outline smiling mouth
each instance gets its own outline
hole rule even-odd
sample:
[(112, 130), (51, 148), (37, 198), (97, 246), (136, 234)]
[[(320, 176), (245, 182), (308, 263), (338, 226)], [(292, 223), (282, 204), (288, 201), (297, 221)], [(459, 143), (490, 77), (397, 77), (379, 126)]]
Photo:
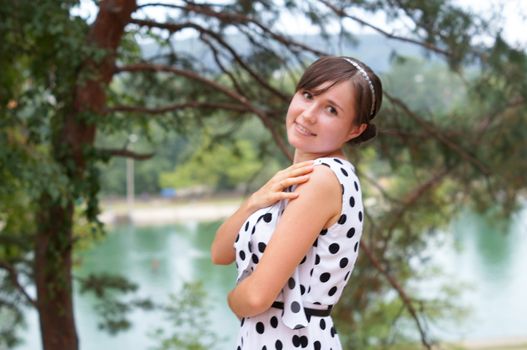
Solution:
[(296, 122), (294, 123), (295, 127), (298, 132), (304, 135), (309, 136), (315, 136), (317, 135), (313, 133), (308, 129), (304, 127)]

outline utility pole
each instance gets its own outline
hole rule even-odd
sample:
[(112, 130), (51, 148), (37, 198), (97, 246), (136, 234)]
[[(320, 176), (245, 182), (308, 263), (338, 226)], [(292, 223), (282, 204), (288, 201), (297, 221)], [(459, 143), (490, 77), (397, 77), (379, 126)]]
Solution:
[[(131, 221), (132, 217), (132, 212), (134, 205), (135, 198), (134, 173), (134, 158), (126, 158), (127, 164), (127, 201), (128, 217)], [(128, 140), (131, 144), (135, 143), (138, 139), (137, 135), (133, 134), (128, 136)]]

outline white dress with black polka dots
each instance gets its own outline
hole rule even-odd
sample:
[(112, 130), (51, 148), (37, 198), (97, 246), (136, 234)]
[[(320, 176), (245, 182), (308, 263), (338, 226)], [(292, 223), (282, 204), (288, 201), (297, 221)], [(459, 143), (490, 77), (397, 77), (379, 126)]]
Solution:
[[(363, 209), (360, 185), (352, 164), (342, 158), (317, 158), (314, 164), (328, 166), (334, 173), (340, 182), (342, 190), (342, 211), (338, 222), (328, 228), (322, 230), (310, 249), (276, 299), (284, 303), (283, 309), (272, 307), (263, 313), (242, 319), (237, 342), (237, 349), (258, 350), (273, 350), (302, 348), (335, 350), (342, 349), (331, 316), (306, 316), (302, 308), (325, 309), (337, 303), (353, 269), (357, 257), (363, 222)], [(234, 244), (236, 252), (237, 279), (238, 283), (251, 274), (261, 258), (287, 203), (285, 199), (269, 207), (260, 209), (251, 215), (242, 226)]]

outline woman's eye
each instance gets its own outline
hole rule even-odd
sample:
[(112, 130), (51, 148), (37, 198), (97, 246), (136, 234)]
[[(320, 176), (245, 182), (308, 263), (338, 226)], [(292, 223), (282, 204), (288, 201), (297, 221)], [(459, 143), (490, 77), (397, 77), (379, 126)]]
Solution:
[(309, 99), (307, 100), (311, 100), (313, 97), (313, 95), (309, 92), (308, 91), (304, 91), (302, 94), (304, 98)]
[(328, 105), (327, 110), (330, 114), (337, 115), (338, 113), (336, 109), (337, 108), (331, 107), (333, 106), (329, 106)]

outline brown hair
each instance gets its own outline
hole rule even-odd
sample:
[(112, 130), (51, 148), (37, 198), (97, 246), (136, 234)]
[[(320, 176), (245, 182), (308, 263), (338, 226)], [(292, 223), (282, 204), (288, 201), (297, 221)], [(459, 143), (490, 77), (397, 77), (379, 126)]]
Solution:
[[(350, 143), (357, 144), (368, 140), (376, 136), (376, 126), (370, 121), (375, 117), (379, 110), (382, 102), (382, 85), (378, 76), (366, 65), (362, 62), (354, 58), (330, 56), (326, 56), (318, 59), (308, 67), (302, 76), (296, 87), (296, 91), (307, 90), (315, 94), (320, 94), (326, 91), (333, 86), (343, 81), (349, 80), (353, 87), (355, 102), (355, 114), (354, 123), (358, 125), (365, 123), (369, 126), (357, 137), (350, 140)], [(346, 60), (351, 60), (360, 66), (364, 71), (370, 80), (376, 96), (372, 95), (371, 88), (368, 81), (361, 71), (354, 65)], [(322, 89), (320, 89), (320, 85), (330, 82)], [(371, 105), (375, 102), (374, 106)]]

